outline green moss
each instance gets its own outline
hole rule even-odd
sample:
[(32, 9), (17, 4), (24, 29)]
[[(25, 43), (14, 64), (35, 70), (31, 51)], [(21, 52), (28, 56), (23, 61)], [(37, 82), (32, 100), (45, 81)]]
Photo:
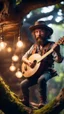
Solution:
[[(34, 114), (49, 114), (51, 112), (52, 112), (53, 108), (52, 107), (56, 104), (56, 100), (54, 99), (53, 101), (48, 104), (47, 104), (42, 108), (38, 110), (36, 110), (35, 109)], [(51, 114), (52, 114), (52, 113), (51, 113)]]
[[(27, 112), (24, 107), (24, 106), (21, 102), (21, 101), (16, 94), (12, 92), (9, 88), (9, 85), (8, 87), (0, 76), (0, 108), (4, 111), (2, 112), (6, 112), (6, 114), (11, 114), (11, 113), (15, 114), (19, 114), (24, 113), (22, 114), (27, 114)], [(7, 109), (7, 107), (8, 107), (8, 108)]]
[[(6, 114), (29, 114), (29, 109), (22, 104), (21, 101), (16, 94), (12, 92), (9, 88), (9, 85), (8, 87), (0, 76), (0, 109)], [(33, 113), (31, 114), (58, 114), (64, 107), (63, 101), (61, 104), (60, 102), (60, 106), (59, 104), (60, 108), (57, 107), (58, 108), (54, 108), (57, 106), (58, 101), (57, 103), (56, 99), (54, 99), (54, 100), (47, 104), (43, 107), (42, 108), (37, 110), (33, 110)]]

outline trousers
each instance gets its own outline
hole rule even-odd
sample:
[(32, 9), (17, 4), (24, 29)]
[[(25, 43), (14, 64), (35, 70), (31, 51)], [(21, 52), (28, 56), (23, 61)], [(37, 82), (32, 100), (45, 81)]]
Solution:
[(34, 85), (37, 84), (38, 84), (39, 91), (41, 98), (42, 96), (45, 102), (46, 100), (46, 98), (47, 94), (46, 96), (47, 88), (47, 81), (52, 78), (51, 73), (48, 71), (45, 72), (45, 73), (40, 76), (39, 77), (35, 76), (34, 77), (23, 80), (20, 85), (21, 87), (24, 98), (28, 98), (29, 100), (29, 88)]

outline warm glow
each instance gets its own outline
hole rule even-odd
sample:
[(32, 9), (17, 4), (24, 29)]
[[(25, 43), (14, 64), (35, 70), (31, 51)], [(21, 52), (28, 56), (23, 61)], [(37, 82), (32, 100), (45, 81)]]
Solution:
[(21, 78), (22, 77), (22, 73), (18, 68), (18, 70), (15, 74), (17, 78)]
[(21, 48), (23, 45), (23, 43), (20, 39), (17, 43), (17, 47)]
[(3, 48), (4, 50), (7, 44), (5, 42), (1, 41), (0, 44), (0, 52)]
[(16, 62), (17, 60), (18, 62), (19, 57), (17, 55), (13, 55), (12, 58), (12, 60)]
[(16, 70), (16, 68), (13, 63), (12, 63), (10, 67), (9, 68), (11, 72), (12, 70), (12, 72)]
[(11, 47), (8, 47), (7, 49), (7, 53), (8, 51), (9, 53), (12, 51)]

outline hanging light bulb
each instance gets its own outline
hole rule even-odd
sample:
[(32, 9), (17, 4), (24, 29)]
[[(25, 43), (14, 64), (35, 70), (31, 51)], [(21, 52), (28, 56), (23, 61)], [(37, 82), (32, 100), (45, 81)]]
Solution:
[(2, 41), (1, 43), (0, 41), (0, 50), (5, 49), (6, 45), (6, 43)]
[(12, 51), (11, 47), (8, 47), (7, 49), (7, 53), (8, 51), (9, 53)]
[(5, 49), (6, 45), (8, 45), (4, 42), (4, 38), (3, 27), (3, 23), (0, 27), (1, 27), (2, 33), (0, 37), (0, 51), (4, 49)]
[(20, 35), (18, 38), (17, 47), (21, 48), (23, 45), (23, 43), (20, 39)]
[(17, 78), (21, 78), (22, 77), (22, 73), (19, 68), (18, 68), (17, 72), (15, 74)]
[(4, 49), (5, 49), (5, 48), (7, 44), (3, 41), (2, 40), (2, 36), (0, 39), (0, 51)]
[(9, 68), (11, 72), (12, 70), (12, 72), (16, 70), (16, 68), (13, 63), (12, 63), (10, 67)]
[(16, 62), (17, 60), (18, 62), (19, 58), (18, 56), (14, 54), (12, 57), (12, 60)]
[(23, 43), (20, 39), (17, 43), (17, 47), (21, 48), (23, 45)]

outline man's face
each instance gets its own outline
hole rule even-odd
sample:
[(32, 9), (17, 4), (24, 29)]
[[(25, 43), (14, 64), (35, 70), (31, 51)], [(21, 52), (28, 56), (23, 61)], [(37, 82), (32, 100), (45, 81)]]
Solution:
[(44, 42), (46, 40), (45, 37), (46, 35), (45, 30), (40, 29), (36, 29), (34, 32), (35, 36), (37, 42), (40, 43)]

